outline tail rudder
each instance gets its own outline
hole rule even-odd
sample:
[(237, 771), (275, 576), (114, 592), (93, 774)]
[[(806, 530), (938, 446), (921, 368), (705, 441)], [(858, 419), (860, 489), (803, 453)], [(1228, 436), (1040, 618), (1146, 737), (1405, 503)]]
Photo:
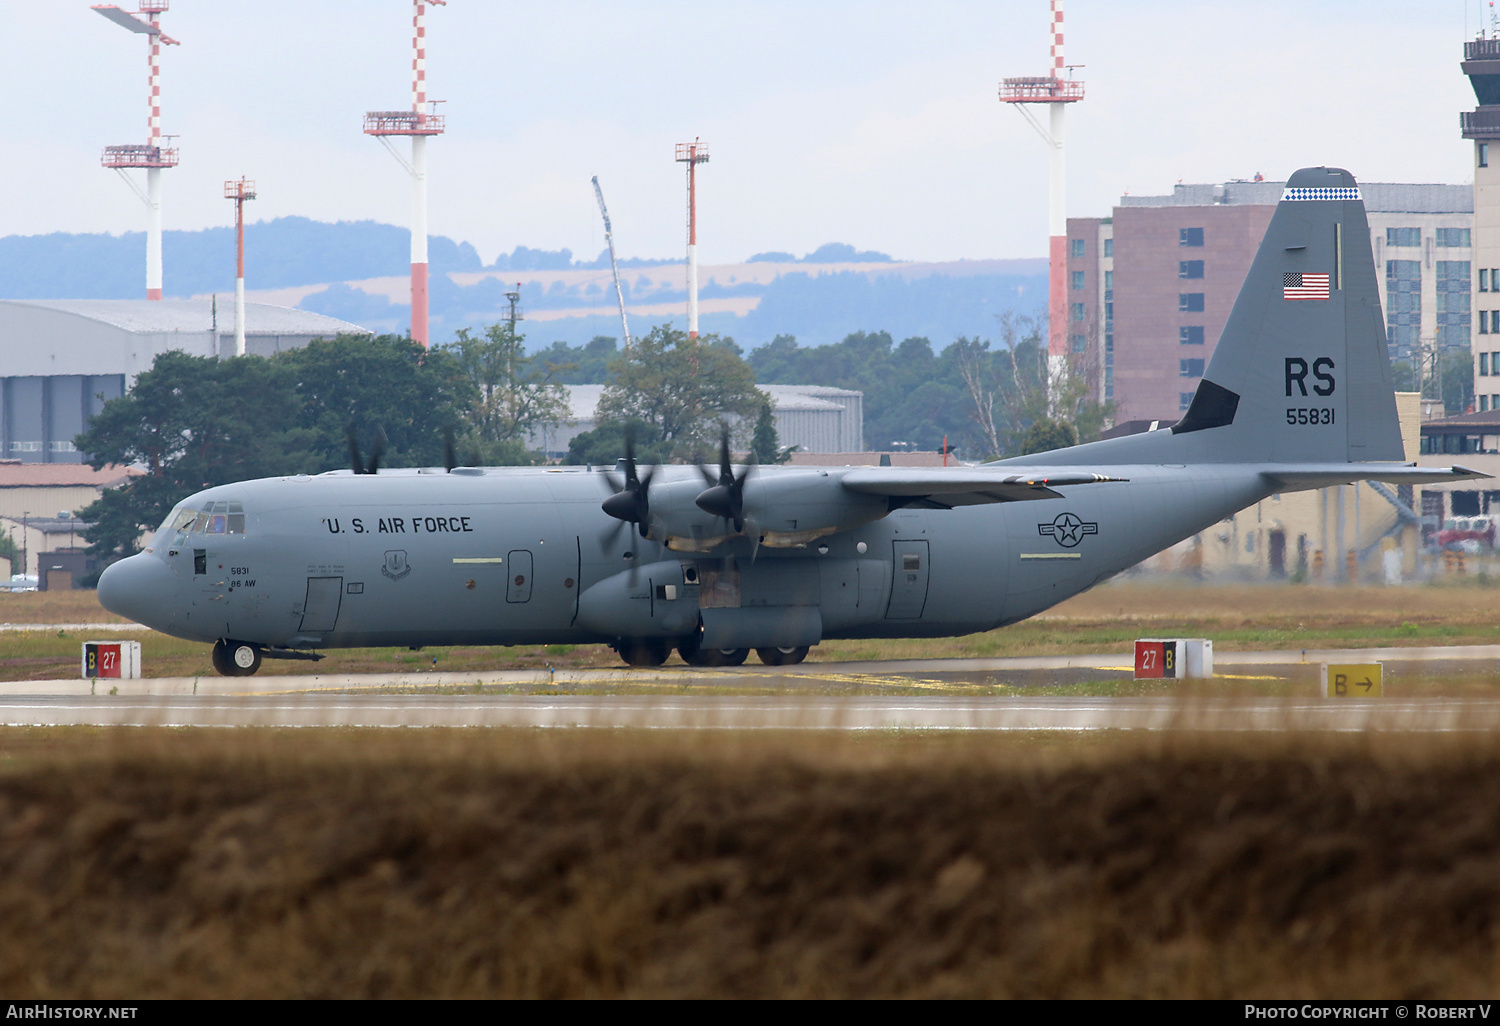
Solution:
[(1347, 171), (1322, 167), (1302, 169), (1291, 175), (1189, 410), (1173, 429), (1177, 441), (1202, 452), (1197, 458), (1251, 462), (1398, 461), (1404, 457), (1367, 220), (1357, 183)]

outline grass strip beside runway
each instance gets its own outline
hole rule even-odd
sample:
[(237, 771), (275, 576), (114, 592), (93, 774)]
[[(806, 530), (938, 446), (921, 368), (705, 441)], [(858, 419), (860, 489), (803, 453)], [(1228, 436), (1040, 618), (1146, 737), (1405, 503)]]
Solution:
[(905, 731), (844, 735), (769, 732), (225, 730), (0, 729), (0, 990), (14, 997), (840, 996), (1479, 997), (1500, 985), (1500, 756), (1491, 737), (1031, 734), (979, 738)]

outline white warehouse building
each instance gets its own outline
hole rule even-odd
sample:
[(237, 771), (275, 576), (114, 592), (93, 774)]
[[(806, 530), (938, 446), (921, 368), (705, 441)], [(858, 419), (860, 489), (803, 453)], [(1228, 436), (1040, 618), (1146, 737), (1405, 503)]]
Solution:
[[(0, 300), (0, 456), (28, 463), (82, 463), (72, 441), (106, 400), (122, 395), (159, 354), (177, 349), (196, 356), (232, 356), (234, 344), (233, 303), (227, 301), (220, 310), (211, 299), (173, 299), (165, 300)], [(341, 334), (373, 335), (369, 330), (344, 321), (311, 312), (258, 303), (246, 303), (246, 352), (263, 356)]]
[[(779, 442), (782, 447), (795, 446), (802, 452), (835, 453), (863, 451), (863, 392), (813, 385), (785, 385), (769, 384), (756, 386), (770, 397)], [(570, 413), (569, 423), (547, 425), (530, 438), (529, 444), (554, 457), (564, 456), (573, 437), (596, 428), (595, 413), (604, 388), (603, 384), (577, 384), (568, 386)]]

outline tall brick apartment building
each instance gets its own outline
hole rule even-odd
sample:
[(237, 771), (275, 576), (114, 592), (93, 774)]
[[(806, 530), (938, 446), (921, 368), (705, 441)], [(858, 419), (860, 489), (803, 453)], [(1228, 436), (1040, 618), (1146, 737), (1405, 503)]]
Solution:
[[(1167, 196), (1124, 196), (1109, 217), (1068, 219), (1068, 331), (1072, 351), (1085, 355), (1097, 398), (1115, 401), (1117, 424), (1133, 420), (1176, 421), (1185, 410), (1201, 378), (1283, 190), (1284, 182), (1239, 182), (1179, 185)], [(1471, 336), (1473, 189), (1468, 185), (1362, 183), (1392, 358), (1406, 359), (1421, 345), (1469, 349)]]

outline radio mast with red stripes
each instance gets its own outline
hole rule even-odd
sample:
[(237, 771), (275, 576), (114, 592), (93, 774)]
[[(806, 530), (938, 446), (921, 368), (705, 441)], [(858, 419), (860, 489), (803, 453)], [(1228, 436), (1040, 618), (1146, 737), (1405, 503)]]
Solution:
[[(148, 137), (145, 145), (133, 144), (104, 147), (101, 165), (116, 170), (146, 204), (148, 212), (146, 285), (148, 300), (160, 300), (162, 296), (162, 236), (160, 171), (178, 164), (178, 153), (175, 148), (163, 145), (163, 140), (172, 138), (161, 133), (160, 52), (162, 45), (178, 45), (178, 41), (164, 34), (159, 25), (160, 15), (168, 10), (170, 0), (139, 0), (140, 9), (132, 14), (114, 5), (94, 5), (93, 9), (110, 20), (133, 32), (149, 36)], [(144, 194), (124, 172), (133, 168), (145, 169), (147, 187)]]
[(235, 308), (235, 356), (246, 356), (244, 265), (244, 236), (243, 203), (256, 198), (255, 183), (242, 178), (238, 181), (225, 181), (224, 197), (235, 201), (236, 213), (236, 244), (237, 250)]
[[(1084, 99), (1084, 84), (1064, 76), (1068, 68), (1064, 61), (1064, 0), (1051, 0), (1052, 22), (1051, 67), (1047, 76), (1002, 79), (999, 89), (999, 100), (1015, 106), (1047, 143), (1050, 155), (1049, 192), (1049, 246), (1048, 357), (1049, 383), (1057, 380), (1066, 365), (1067, 354), (1066, 251), (1066, 223), (1064, 139), (1064, 114), (1067, 104)], [(1031, 104), (1047, 104), (1049, 108), (1049, 128), (1044, 128), (1027, 107)]]
[[(445, 132), (445, 118), (428, 109), (438, 101), (427, 101), (425, 78), (425, 8), (428, 3), (446, 7), (446, 0), (414, 0), (412, 82), (412, 111), (370, 111), (364, 115), (364, 133), (378, 138), (411, 175), (413, 186), (411, 241), (411, 338), (425, 347), (429, 346), (427, 174), (426, 142), (429, 137)], [(409, 163), (391, 146), (390, 137), (408, 136), (411, 140), (411, 159)]]
[(694, 340), (698, 339), (698, 293), (696, 215), (696, 168), (698, 164), (708, 162), (710, 158), (707, 145), (696, 139), (691, 143), (678, 143), (675, 149), (675, 161), (687, 164), (687, 304), (688, 338)]

